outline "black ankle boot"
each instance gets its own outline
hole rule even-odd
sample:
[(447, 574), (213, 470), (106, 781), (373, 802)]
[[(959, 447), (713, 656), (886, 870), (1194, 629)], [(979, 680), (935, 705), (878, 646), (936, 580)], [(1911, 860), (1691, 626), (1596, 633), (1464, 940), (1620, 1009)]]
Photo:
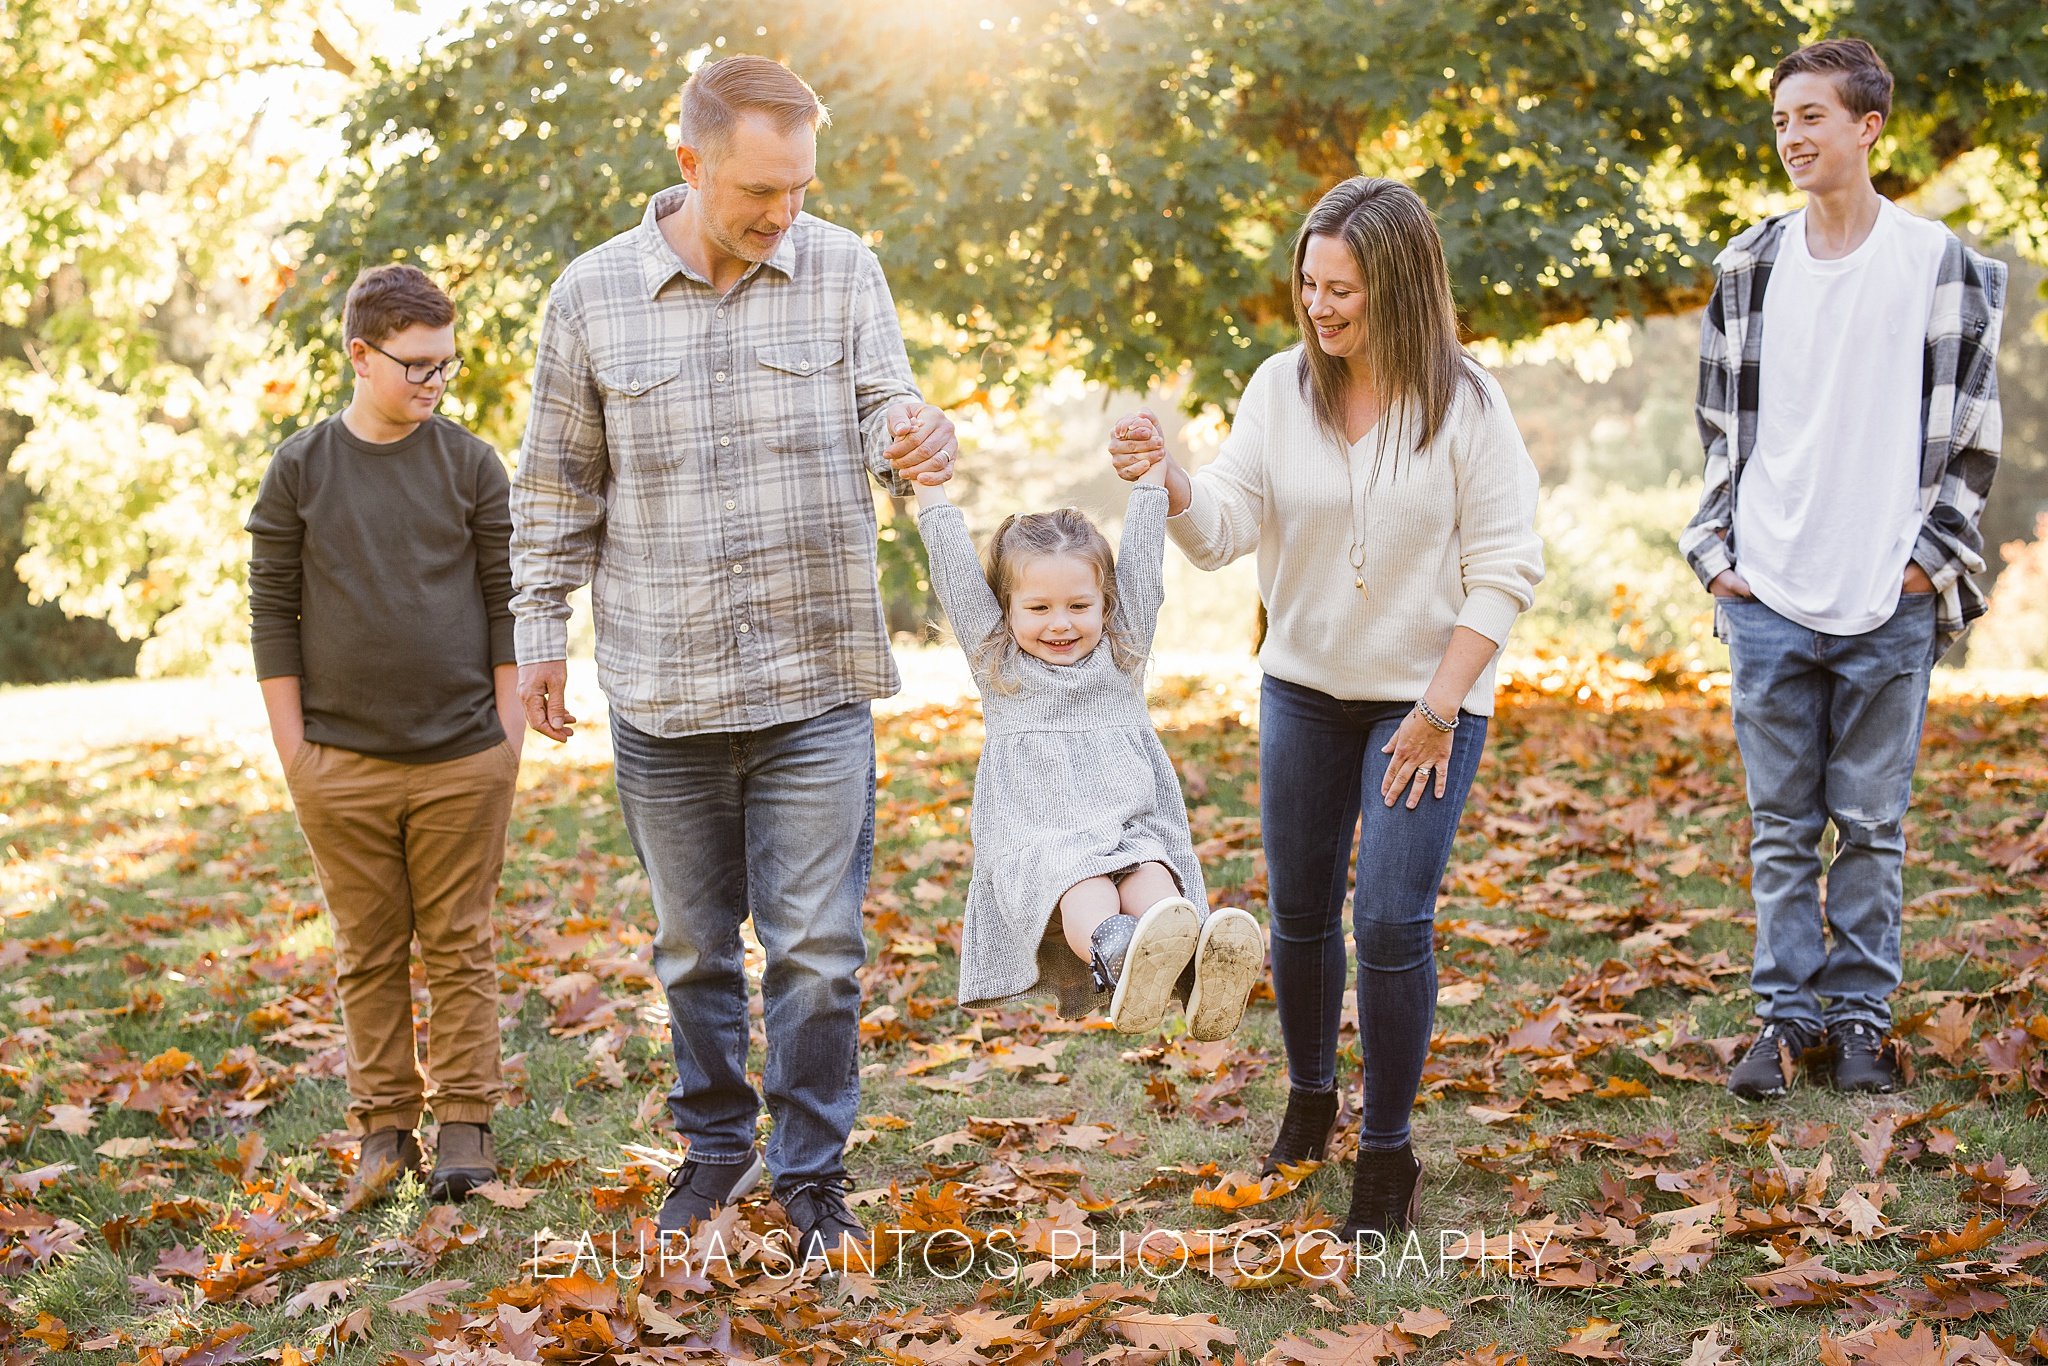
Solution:
[(1288, 1102), (1277, 1136), (1261, 1170), (1262, 1177), (1277, 1174), (1282, 1164), (1292, 1165), (1325, 1159), (1329, 1142), (1338, 1121), (1339, 1093), (1334, 1089), (1318, 1093), (1290, 1087)]
[(1361, 1232), (1375, 1232), (1392, 1238), (1413, 1228), (1419, 1216), (1421, 1165), (1406, 1143), (1396, 1150), (1377, 1150), (1360, 1147), (1355, 1168), (1351, 1204), (1339, 1237), (1346, 1243), (1352, 1243)]

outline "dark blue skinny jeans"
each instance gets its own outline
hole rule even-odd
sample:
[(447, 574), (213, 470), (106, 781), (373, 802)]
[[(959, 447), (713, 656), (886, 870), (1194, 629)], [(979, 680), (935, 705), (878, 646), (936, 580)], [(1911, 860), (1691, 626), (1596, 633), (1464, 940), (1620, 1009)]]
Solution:
[(1412, 708), (1411, 702), (1351, 702), (1267, 675), (1261, 695), (1261, 819), (1268, 870), (1274, 985), (1291, 1086), (1308, 1091), (1332, 1090), (1347, 962), (1341, 927), (1354, 830), (1359, 830), (1353, 928), (1359, 966), (1357, 994), (1363, 1068), (1362, 1145), (1376, 1149), (1397, 1149), (1410, 1140), (1409, 1121), (1430, 1045), (1437, 987), (1434, 948), (1435, 903), (1463, 809), (1484, 748), (1488, 719), (1463, 711), (1454, 736), (1445, 797), (1435, 797), (1433, 783), (1415, 809), (1385, 805), (1379, 789), (1392, 756), (1381, 752)]

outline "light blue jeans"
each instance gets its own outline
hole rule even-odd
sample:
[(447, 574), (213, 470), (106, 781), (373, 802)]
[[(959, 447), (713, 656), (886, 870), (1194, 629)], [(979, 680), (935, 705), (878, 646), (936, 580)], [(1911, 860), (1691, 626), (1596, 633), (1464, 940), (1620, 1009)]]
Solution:
[[(1752, 980), (1762, 1018), (1816, 1029), (1857, 1020), (1887, 1030), (1891, 1022), (1889, 999), (1901, 981), (1903, 830), (1935, 656), (1936, 596), (1904, 594), (1888, 622), (1860, 636), (1835, 636), (1801, 627), (1754, 599), (1724, 599), (1718, 603), (1732, 659), (1734, 726), (1752, 810), (1752, 888), (1757, 924)], [(1823, 912), (1821, 838), (1831, 821), (1838, 837), (1834, 856), (1826, 866)]]
[(761, 1100), (747, 1078), (748, 994), (739, 926), (751, 914), (764, 955), (765, 1100), (774, 1125), (766, 1156), (778, 1190), (796, 1181), (843, 1176), (843, 1149), (858, 1108), (859, 971), (865, 960), (861, 909), (870, 867), (874, 824), (875, 756), (871, 707), (857, 702), (800, 722), (752, 731), (657, 739), (612, 716), (617, 783), (626, 830), (650, 880), (657, 923), (652, 966), (667, 995), (677, 1079), (669, 1095), (671, 1114), (693, 1157), (715, 1162), (739, 1160), (751, 1150)]

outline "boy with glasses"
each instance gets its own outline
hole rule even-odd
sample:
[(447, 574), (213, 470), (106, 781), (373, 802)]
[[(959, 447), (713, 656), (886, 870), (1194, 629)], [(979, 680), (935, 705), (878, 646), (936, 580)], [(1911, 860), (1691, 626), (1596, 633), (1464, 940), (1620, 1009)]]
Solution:
[[(346, 295), (344, 332), (356, 385), (347, 409), (289, 436), (266, 470), (250, 520), (252, 643), (273, 737), (333, 920), (337, 985), (347, 1044), (348, 1125), (361, 1143), (350, 1208), (378, 1199), (394, 1179), (423, 1161), (416, 1130), (426, 1104), (440, 1125), (429, 1195), (458, 1200), (496, 1175), (489, 1121), (502, 1092), (492, 916), (524, 729), (517, 697), (511, 602), (509, 478), (493, 449), (435, 409), (457, 370), (451, 300), (418, 268), (394, 263), (365, 270)], [(409, 967), (417, 937), (431, 1005), (426, 1088), (417, 1062)]]

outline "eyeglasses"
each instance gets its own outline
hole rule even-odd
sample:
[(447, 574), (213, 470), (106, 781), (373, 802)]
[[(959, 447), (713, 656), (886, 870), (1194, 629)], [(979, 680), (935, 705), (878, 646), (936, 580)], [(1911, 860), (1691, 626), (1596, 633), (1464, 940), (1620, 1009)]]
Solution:
[(422, 362), (407, 362), (364, 338), (364, 342), (369, 348), (403, 366), (406, 380), (413, 385), (429, 384), (438, 373), (451, 383), (464, 367), (461, 357), (451, 357), (437, 364)]

